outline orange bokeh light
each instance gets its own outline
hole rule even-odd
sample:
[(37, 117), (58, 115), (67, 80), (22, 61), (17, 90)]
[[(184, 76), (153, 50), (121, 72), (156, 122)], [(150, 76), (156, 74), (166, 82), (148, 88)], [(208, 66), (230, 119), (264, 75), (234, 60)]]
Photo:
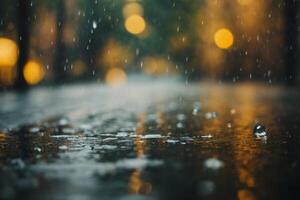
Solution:
[(128, 17), (132, 15), (138, 15), (142, 16), (144, 11), (142, 6), (139, 3), (135, 2), (130, 2), (132, 3), (127, 3), (123, 8), (123, 15), (124, 17)]
[(45, 75), (45, 70), (43, 66), (39, 63), (36, 61), (30, 60), (32, 61), (28, 61), (25, 66), (23, 71), (23, 75), (25, 79), (28, 84), (33, 85), (37, 84), (42, 81)]
[(137, 35), (143, 33), (146, 27), (146, 23), (143, 17), (142, 17), (138, 15), (132, 15), (127, 18), (126, 17), (125, 23), (125, 27), (128, 32)]
[(18, 54), (18, 49), (17, 44), (13, 40), (6, 38), (0, 38), (0, 67), (11, 67), (15, 66), (16, 62), (17, 62)]
[(217, 30), (214, 35), (214, 39), (215, 43), (219, 48), (223, 49), (227, 49), (231, 47), (233, 45), (234, 39), (232, 32), (228, 29), (224, 28)]
[(127, 81), (127, 76), (124, 70), (119, 68), (112, 68), (106, 73), (105, 80), (106, 84), (110, 85), (108, 86), (116, 87), (120, 86), (126, 83)]

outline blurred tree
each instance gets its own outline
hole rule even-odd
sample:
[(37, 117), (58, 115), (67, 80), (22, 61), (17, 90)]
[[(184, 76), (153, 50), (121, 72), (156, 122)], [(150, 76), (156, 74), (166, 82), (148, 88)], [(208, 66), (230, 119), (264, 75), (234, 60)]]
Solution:
[(28, 0), (19, 0), (18, 3), (18, 32), (17, 36), (19, 49), (19, 56), (17, 66), (17, 79), (15, 85), (16, 89), (24, 89), (28, 87), (28, 85), (25, 80), (23, 74), (23, 70), (26, 63), (28, 59), (29, 51), (29, 36), (30, 16), (30, 1)]
[[(120, 33), (122, 33), (121, 14), (121, 10), (123, 3), (122, 1), (114, 0), (104, 0), (100, 1), (96, 0), (91, 2), (90, 1), (80, 0), (79, 3), (80, 10), (79, 11), (81, 19), (79, 26), (79, 50), (80, 56), (89, 67), (89, 71), (87, 73), (85, 78), (91, 79), (91, 77), (104, 78), (104, 66), (98, 66), (96, 62), (98, 56), (100, 52), (102, 52), (106, 42), (113, 38), (117, 38), (121, 41), (128, 38)], [(122, 35), (121, 37), (118, 36)]]
[(66, 10), (65, 9), (65, 4), (64, 0), (59, 0), (57, 1), (56, 18), (56, 43), (54, 61), (55, 83), (61, 83), (66, 81), (67, 76), (66, 69), (66, 48), (63, 40), (65, 17)]
[(299, 1), (297, 0), (286, 0), (284, 1), (285, 5), (285, 15), (286, 19), (285, 36), (285, 66), (286, 70), (285, 75), (285, 81), (290, 85), (294, 85), (296, 82), (297, 66), (297, 62), (298, 40), (298, 23), (299, 5)]

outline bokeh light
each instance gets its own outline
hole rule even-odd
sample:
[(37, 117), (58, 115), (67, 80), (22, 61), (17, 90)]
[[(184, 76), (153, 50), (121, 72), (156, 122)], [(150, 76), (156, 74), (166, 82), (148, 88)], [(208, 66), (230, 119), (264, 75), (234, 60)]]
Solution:
[(16, 44), (13, 40), (6, 38), (0, 38), (0, 67), (11, 67), (15, 66), (16, 62), (17, 62), (18, 54), (18, 48)]
[(189, 46), (189, 39), (186, 35), (180, 34), (177, 35), (170, 38), (170, 50), (174, 52), (177, 52), (183, 50)]
[(146, 23), (143, 17), (142, 17), (138, 15), (132, 15), (127, 18), (126, 17), (125, 23), (125, 27), (128, 32), (136, 35), (140, 34), (144, 31), (146, 27)]
[(72, 67), (71, 74), (76, 77), (80, 76), (86, 72), (87, 67), (85, 63), (81, 60), (77, 60), (72, 63)]
[(37, 84), (42, 81), (45, 75), (45, 70), (43, 66), (39, 63), (36, 61), (32, 60), (27, 62), (24, 68), (23, 73), (25, 79), (28, 84), (33, 85)]
[(176, 73), (176, 69), (175, 64), (171, 62), (171, 61), (161, 57), (144, 57), (142, 61), (143, 65), (143, 69), (146, 74), (150, 75), (159, 76), (163, 75), (174, 74)]
[(114, 39), (109, 39), (106, 43), (103, 48), (98, 54), (97, 61), (96, 61), (98, 66), (101, 67), (108, 69), (116, 66), (120, 67), (124, 67), (126, 64), (130, 64), (132, 61), (134, 57), (133, 53), (130, 50), (130, 49)]
[(250, 5), (253, 1), (254, 0), (237, 0), (240, 5)]
[(230, 48), (233, 44), (234, 40), (234, 37), (230, 30), (226, 29), (227, 28), (223, 28), (218, 30), (217, 30), (214, 35), (214, 39), (215, 43), (218, 47), (222, 49), (226, 49)]
[(119, 68), (112, 68), (106, 73), (105, 80), (106, 84), (110, 85), (108, 86), (116, 87), (120, 86), (126, 83), (127, 82), (127, 78), (126, 74), (124, 70)]
[(123, 8), (123, 16), (126, 18), (132, 15), (137, 15), (142, 16), (144, 11), (142, 6), (139, 3), (135, 2), (130, 2), (132, 3), (127, 3)]

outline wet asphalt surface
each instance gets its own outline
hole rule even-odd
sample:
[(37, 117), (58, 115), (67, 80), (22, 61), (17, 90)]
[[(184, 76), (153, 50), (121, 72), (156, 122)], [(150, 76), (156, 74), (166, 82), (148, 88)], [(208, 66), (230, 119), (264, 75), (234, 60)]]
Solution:
[[(156, 83), (131, 84), (114, 89), (96, 84), (73, 85), (56, 88), (37, 88), (25, 93), (6, 92), (0, 95), (0, 199), (57, 199), (61, 200), (110, 199), (132, 200), (169, 199), (238, 199), (243, 200), (266, 199), (299, 199), (300, 173), (300, 127), (300, 96), (297, 90), (276, 86), (245, 83), (241, 84), (229, 85), (200, 83), (187, 85), (175, 82), (160, 82)], [(266, 127), (267, 137), (258, 138), (253, 135), (253, 128), (257, 122)]]

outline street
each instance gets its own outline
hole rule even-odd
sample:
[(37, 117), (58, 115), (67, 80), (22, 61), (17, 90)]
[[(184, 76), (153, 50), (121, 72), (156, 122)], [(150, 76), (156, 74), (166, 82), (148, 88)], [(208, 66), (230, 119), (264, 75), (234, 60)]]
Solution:
[[(1, 94), (0, 122), (0, 199), (73, 199), (119, 199), (124, 200), (179, 199), (299, 199), (300, 151), (299, 120), (300, 112), (299, 103), (300, 97), (295, 89), (251, 83), (229, 84), (194, 83), (186, 84), (175, 81), (154, 81), (137, 84), (128, 84), (118, 88), (112, 88), (97, 84), (83, 84), (55, 87), (39, 87), (23, 93), (12, 91)], [(257, 123), (264, 125), (269, 136), (259, 139), (253, 135), (253, 127)]]

